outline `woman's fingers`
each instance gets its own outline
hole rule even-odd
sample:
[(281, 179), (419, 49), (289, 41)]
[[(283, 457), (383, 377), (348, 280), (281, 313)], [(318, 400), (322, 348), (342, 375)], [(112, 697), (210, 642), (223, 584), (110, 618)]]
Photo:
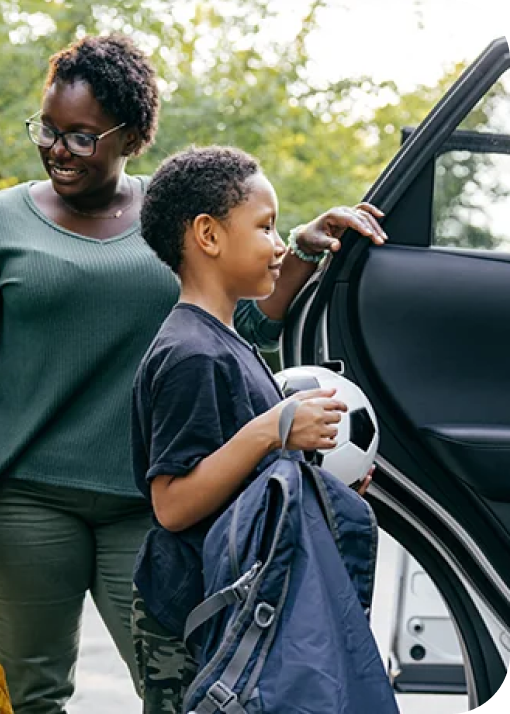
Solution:
[(378, 243), (384, 243), (389, 238), (378, 222), (371, 214), (360, 210), (359, 214), (363, 216), (366, 224), (368, 226), (371, 233), (370, 234), (375, 242), (376, 238)]
[(333, 209), (327, 214), (326, 225), (326, 231), (335, 237), (339, 237), (342, 232), (347, 228), (351, 228), (364, 235), (372, 238), (373, 241), (379, 244), (387, 241), (387, 236), (377, 220), (384, 216), (384, 213), (375, 207), (368, 203), (361, 203), (353, 208), (347, 207), (337, 207)]
[(378, 221), (385, 215), (380, 209), (367, 202), (363, 202), (353, 207), (343, 206), (336, 206), (314, 219), (304, 226), (297, 239), (299, 247), (306, 252), (312, 254), (324, 251), (337, 252), (341, 246), (341, 238), (345, 230), (350, 228), (371, 239), (374, 244), (381, 245), (387, 240), (387, 236)]
[(372, 204), (368, 202), (361, 202), (354, 207), (367, 212), (378, 218), (384, 217), (385, 213)]

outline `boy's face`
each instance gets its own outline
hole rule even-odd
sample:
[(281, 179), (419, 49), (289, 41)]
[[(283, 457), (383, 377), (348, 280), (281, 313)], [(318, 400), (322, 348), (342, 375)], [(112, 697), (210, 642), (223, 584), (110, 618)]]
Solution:
[(264, 298), (272, 293), (280, 273), (281, 264), (286, 248), (276, 229), (276, 221), (278, 206), (275, 190), (267, 178), (260, 172), (247, 179), (246, 185), (250, 192), (247, 200), (230, 211), (228, 218), (222, 222), (222, 232), (221, 271), (227, 291), (234, 300), (242, 298)]

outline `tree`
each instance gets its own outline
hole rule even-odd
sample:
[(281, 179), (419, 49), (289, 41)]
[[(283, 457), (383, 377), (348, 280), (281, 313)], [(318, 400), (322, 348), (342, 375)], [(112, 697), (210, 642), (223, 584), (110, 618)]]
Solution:
[[(257, 155), (279, 194), (281, 207), (280, 231), (285, 237), (290, 227), (335, 204), (353, 204), (359, 201), (399, 146), (400, 127), (417, 124), (463, 68), (459, 64), (435, 87), (422, 87), (402, 95), (394, 83), (375, 84), (369, 77), (345, 80), (326, 87), (316, 86), (309, 80), (307, 38), (317, 26), (317, 14), (329, 0), (309, 0), (296, 36), (287, 42), (267, 38), (267, 30), (276, 13), (276, 4), (268, 0), (198, 0), (101, 2), (90, 0), (73, 3), (60, 0), (0, 0), (0, 43), (4, 61), (0, 67), (0, 80), (3, 90), (3, 111), (0, 119), (4, 140), (0, 146), (0, 187), (43, 176), (39, 158), (26, 137), (23, 120), (37, 110), (48, 57), (75, 38), (90, 33), (117, 30), (131, 35), (142, 48), (149, 52), (159, 75), (163, 99), (157, 143), (148, 153), (130, 164), (130, 171), (150, 174), (165, 155), (190, 143), (203, 144), (214, 143), (235, 144)], [(360, 119), (359, 107), (366, 104), (369, 97), (373, 108), (371, 114)], [(478, 180), (474, 166), (469, 171)]]
[[(436, 162), (434, 206), (434, 220), (437, 245), (493, 250), (508, 241), (509, 235), (498, 235), (491, 224), (492, 208), (510, 197), (510, 190), (508, 182), (503, 183), (508, 167), (508, 160), (503, 167), (504, 158), (497, 153), (497, 142), (493, 141), (495, 151), (485, 152), (451, 150), (440, 155)], [(508, 95), (503, 82), (499, 80), (462, 122), (460, 129), (464, 131), (475, 131), (479, 133), (500, 133), (505, 131), (508, 106)]]
[[(306, 38), (315, 26), (316, 11), (325, 4), (323, 0), (311, 1), (297, 36), (288, 44), (264, 39), (263, 28), (275, 12), (268, 0), (228, 0), (220, 5), (212, 1), (139, 4), (127, 2), (101, 5), (90, 0), (70, 5), (49, 0), (41, 13), (41, 2), (26, 2), (21, 13), (16, 2), (4, 2), (1, 41), (18, 73), (11, 80), (12, 91), (7, 93), (8, 116), (4, 116), (10, 139), (1, 149), (0, 179), (4, 185), (43, 175), (38, 158), (26, 139), (21, 120), (37, 109), (48, 56), (79, 35), (113, 29), (132, 35), (142, 47), (149, 50), (161, 80), (163, 102), (157, 143), (146, 155), (131, 164), (131, 171), (150, 173), (165, 155), (189, 143), (205, 144), (212, 143), (235, 144), (257, 155), (279, 192), (284, 210), (283, 232), (312, 213), (331, 204), (358, 201), (361, 189), (349, 178), (357, 155), (363, 155), (363, 149), (336, 112), (324, 119), (318, 90), (308, 86), (306, 79)], [(5, 64), (0, 71), (8, 81), (9, 69)], [(38, 35), (35, 26), (45, 27), (47, 33)], [(324, 167), (335, 167), (326, 175)], [(20, 94), (19, 86), (29, 90)]]

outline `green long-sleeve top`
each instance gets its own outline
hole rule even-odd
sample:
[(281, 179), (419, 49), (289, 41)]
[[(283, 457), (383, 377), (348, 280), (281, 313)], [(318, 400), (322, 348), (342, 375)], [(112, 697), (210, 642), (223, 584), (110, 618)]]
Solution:
[[(131, 471), (130, 440), (130, 403), (133, 378), (140, 360), (165, 318), (178, 299), (179, 285), (172, 271), (162, 263), (142, 239), (138, 222), (122, 233), (103, 241), (67, 231), (48, 219), (34, 203), (29, 192), (29, 182), (0, 192), (0, 480), (9, 477), (129, 496), (139, 496)], [(253, 302), (243, 301), (236, 312), (236, 326), (246, 339), (264, 348), (274, 347), (282, 324), (268, 319)]]

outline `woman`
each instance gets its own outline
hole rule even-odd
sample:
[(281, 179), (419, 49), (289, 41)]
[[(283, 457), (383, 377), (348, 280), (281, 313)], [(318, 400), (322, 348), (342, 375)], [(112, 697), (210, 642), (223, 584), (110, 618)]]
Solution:
[[(130, 465), (129, 422), (132, 379), (141, 357), (178, 296), (177, 280), (140, 238), (139, 214), (146, 180), (125, 173), (127, 158), (141, 154), (155, 139), (159, 102), (155, 74), (147, 59), (126, 37), (87, 37), (51, 58), (40, 111), (27, 120), (28, 137), (37, 145), (49, 180), (23, 184), (0, 193), (0, 437), (0, 662), (5, 667), (16, 714), (60, 714), (72, 693), (82, 608), (88, 590), (133, 676), (135, 668), (130, 628), (131, 583), (134, 561), (150, 522), (149, 509), (135, 487)], [(381, 215), (373, 206), (362, 206), (359, 210), (335, 209), (297, 232), (294, 250), (287, 254), (278, 287), (270, 299), (259, 305), (246, 301), (237, 312), (237, 326), (245, 338), (265, 348), (275, 345), (288, 304), (316, 267), (325, 249), (338, 249), (340, 232), (350, 225), (380, 244), (385, 237), (373, 216)]]

